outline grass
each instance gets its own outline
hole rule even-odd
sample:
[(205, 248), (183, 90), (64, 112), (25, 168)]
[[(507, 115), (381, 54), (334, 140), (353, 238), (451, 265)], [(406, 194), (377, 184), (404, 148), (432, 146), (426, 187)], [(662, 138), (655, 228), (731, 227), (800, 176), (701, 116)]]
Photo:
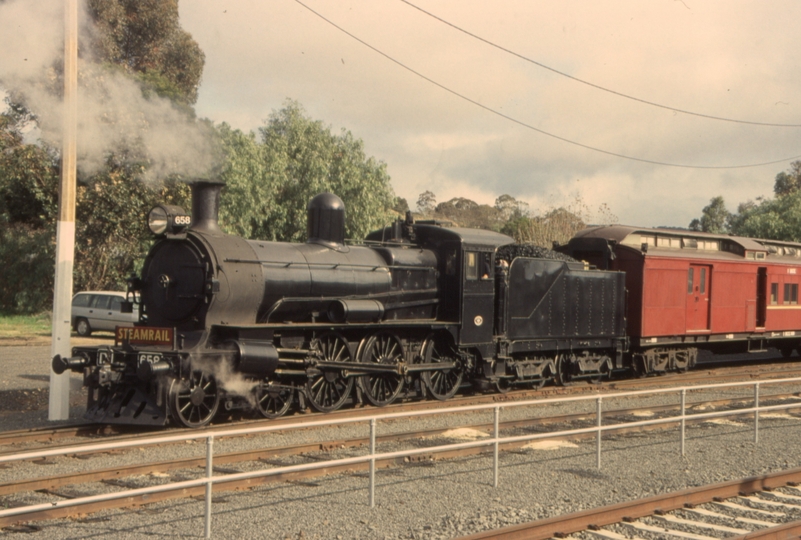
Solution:
[(0, 340), (26, 340), (39, 337), (49, 337), (51, 334), (51, 317), (49, 312), (35, 315), (10, 315), (0, 314)]

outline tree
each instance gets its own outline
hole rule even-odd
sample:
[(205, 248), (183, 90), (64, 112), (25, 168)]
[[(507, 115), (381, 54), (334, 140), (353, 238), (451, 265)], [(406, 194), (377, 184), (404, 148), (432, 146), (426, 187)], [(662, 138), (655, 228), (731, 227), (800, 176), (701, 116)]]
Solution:
[(562, 244), (567, 242), (577, 232), (585, 228), (586, 224), (581, 216), (566, 208), (560, 207), (550, 210), (541, 216), (529, 217), (523, 216), (511, 220), (504, 225), (500, 232), (513, 237), (519, 243), (526, 243), (549, 248), (555, 242)]
[(750, 202), (740, 205), (739, 212), (732, 220), (731, 231), (737, 235), (757, 238), (801, 242), (801, 191), (793, 191), (784, 195), (771, 199), (762, 200), (757, 203)]
[[(6, 110), (0, 114), (0, 258), (7, 284), (0, 292), (0, 311), (38, 312), (51, 306), (54, 262), (53, 258), (60, 156), (46, 139), (28, 145), (22, 135), (26, 127), (39, 126), (39, 111), (21, 106), (26, 91), (7, 87)], [(135, 133), (118, 144), (104, 144), (100, 168), (91, 172), (79, 171), (76, 205), (77, 219), (76, 234), (75, 289), (118, 289), (124, 285), (124, 278), (141, 263), (151, 236), (143, 224), (145, 214), (154, 203), (163, 201), (184, 204), (188, 189), (169, 178), (162, 186), (148, 186), (141, 180), (152, 164), (143, 151), (139, 133)], [(95, 58), (104, 62), (102, 68), (85, 61), (81, 70), (80, 83), (103, 96), (103, 81), (123, 74), (129, 83), (133, 77), (145, 98), (158, 93), (181, 105), (179, 112), (194, 116), (190, 106), (195, 100), (204, 61), (203, 53), (189, 35), (179, 27), (177, 0), (88, 0), (88, 9), (98, 26), (91, 40), (80, 43), (83, 59)], [(61, 90), (51, 73), (42, 78), (37, 89), (57, 95)], [(135, 118), (144, 132), (151, 128), (138, 112), (125, 109), (123, 113)], [(114, 124), (118, 120), (113, 114), (102, 117), (102, 125)], [(173, 107), (159, 103), (154, 108), (160, 112)], [(126, 93), (123, 98), (129, 101), (133, 94)]]
[(92, 48), (101, 60), (121, 67), (145, 81), (161, 95), (182, 103), (191, 104), (196, 102), (197, 92), (205, 61), (205, 56), (190, 34), (179, 26), (178, 0), (88, 0), (88, 9), (98, 29), (93, 40)]
[(409, 213), (410, 208), (406, 199), (402, 197), (397, 197), (395, 203), (393, 207), (393, 211), (397, 213), (397, 214), (401, 216), (405, 216), (408, 211)]
[(417, 205), (418, 212), (422, 214), (427, 215), (432, 214), (436, 206), (436, 197), (434, 193), (428, 190), (426, 190), (418, 196)]
[(55, 233), (55, 215), (57, 207), (57, 192), (58, 172), (54, 158), (56, 152), (43, 145), (36, 146), (23, 144), (22, 128), (32, 120), (32, 114), (22, 106), (15, 104), (9, 106), (6, 112), (0, 115), (0, 265), (3, 269), (3, 285), (0, 289), (0, 310), (7, 312), (24, 312), (39, 311), (52, 300), (54, 257), (52, 238)]
[(724, 199), (721, 195), (710, 199), (710, 204), (703, 208), (701, 219), (695, 219), (689, 224), (689, 229), (718, 234), (725, 234), (729, 232), (731, 227), (732, 215), (726, 208)]
[(481, 205), (469, 199), (461, 197), (457, 197), (436, 206), (433, 217), (439, 219), (445, 219), (453, 222), (462, 227), (477, 228), (492, 230), (499, 230), (504, 221), (502, 214), (498, 209), (485, 204)]
[(395, 218), (394, 208), (396, 200), (385, 164), (365, 155), (362, 141), (343, 129), (337, 136), (321, 122), (310, 119), (298, 102), (288, 101), (282, 109), (274, 112), (259, 131), (260, 141), (252, 134), (245, 134), (224, 124), (218, 128), (227, 162), (221, 176), (229, 185), (221, 209), (221, 223), (228, 230), (249, 238), (298, 242), (306, 240), (306, 207), (310, 199), (320, 192), (329, 191), (339, 196), (346, 205), (346, 238), (361, 239), (369, 232), (384, 226)]
[(495, 204), (495, 208), (501, 212), (503, 219), (507, 221), (520, 218), (527, 215), (528, 211), (528, 204), (522, 201), (518, 201), (512, 196), (507, 194), (503, 194), (496, 199)]
[(799, 190), (801, 186), (801, 161), (795, 161), (791, 163), (791, 167), (788, 171), (778, 173), (775, 179), (774, 188), (774, 192), (777, 197), (779, 197), (793, 193)]

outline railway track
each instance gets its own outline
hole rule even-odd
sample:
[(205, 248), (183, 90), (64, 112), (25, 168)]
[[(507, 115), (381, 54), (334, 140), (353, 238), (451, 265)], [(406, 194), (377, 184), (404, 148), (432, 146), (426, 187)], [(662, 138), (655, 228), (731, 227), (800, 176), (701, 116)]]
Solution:
[[(550, 386), (539, 389), (514, 390), (504, 394), (477, 394), (458, 396), (446, 402), (412, 400), (398, 403), (381, 409), (385, 411), (400, 412), (498, 402), (510, 402), (542, 397), (580, 395), (599, 392), (603, 393), (626, 390), (654, 389), (675, 386), (717, 382), (756, 381), (771, 378), (789, 378), (801, 375), (801, 365), (792, 362), (778, 364), (757, 364), (761, 369), (754, 373), (754, 365), (717, 367), (713, 369), (701, 369), (685, 373), (639, 379), (612, 380), (601, 384), (590, 384), (580, 383), (566, 387)], [(66, 439), (131, 436), (144, 433), (165, 432), (164, 428), (102, 424), (83, 424), (79, 423), (65, 426), (37, 428), (0, 432), (0, 450), (8, 446), (13, 453), (21, 445), (38, 442), (51, 443)], [(273, 420), (257, 419), (236, 419), (236, 426), (261, 425), (267, 422), (277, 425), (284, 423), (296, 423), (300, 420), (317, 421), (323, 413), (301, 413)], [(358, 407), (324, 414), (333, 420), (345, 417), (374, 414), (375, 409)], [(208, 432), (230, 428), (231, 422), (214, 423), (205, 428)], [(167, 428), (171, 434), (191, 430), (184, 428)], [(1, 450), (0, 455), (10, 452)]]
[[(89, 496), (88, 483), (100, 483), (98, 492), (110, 488), (134, 489), (149, 481), (162, 481), (166, 478), (191, 479), (200, 478), (204, 473), (205, 457), (197, 457), (144, 462), (140, 458), (135, 464), (97, 469), (89, 472), (63, 474), (35, 478), (27, 477), (18, 481), (0, 484), (0, 503), (7, 506), (14, 505), (9, 496), (30, 493), (62, 500)], [(277, 447), (257, 448), (241, 451), (215, 454), (215, 473), (226, 474), (241, 472), (251, 462), (256, 462), (261, 468), (265, 465), (282, 466), (330, 458), (332, 451), (344, 454), (369, 444), (369, 437), (355, 437)], [(141, 497), (134, 497), (77, 507), (62, 507), (25, 515), (24, 522), (60, 518), (89, 513), (104, 509), (143, 504), (164, 500), (203, 495), (203, 486), (186, 489), (179, 489)], [(215, 487), (215, 492), (249, 488), (262, 484), (291, 481), (303, 481), (319, 476), (348, 472), (352, 473), (368, 469), (367, 463), (330, 467), (323, 470), (309, 471), (228, 482)], [(592, 414), (581, 413), (540, 418), (505, 421), (499, 426), (502, 431), (515, 434), (541, 432), (550, 424), (569, 425), (571, 429), (591, 425), (596, 420)], [(422, 441), (448, 438), (449, 428), (394, 433), (378, 437), (377, 443), (383, 445), (405, 441)], [(425, 454), (412, 459), (416, 461), (433, 461), (491, 452), (489, 448), (473, 448)], [(492, 432), (493, 423), (475, 423), (461, 426), (461, 430), (479, 437)], [(605, 419), (622, 421), (635, 414), (635, 410), (617, 409), (604, 412)], [(409, 460), (404, 458), (376, 460), (377, 468), (398, 467)], [(649, 413), (657, 415), (675, 412), (678, 407), (671, 405), (649, 407)], [(730, 407), (739, 400), (723, 399), (715, 402), (704, 401), (702, 406)], [(0, 528), (20, 522), (20, 517), (0, 518)], [(513, 451), (525, 443), (510, 443), (499, 446), (503, 451)], [(65, 459), (88, 459), (86, 452)], [(651, 429), (665, 429), (665, 426), (676, 425), (678, 421), (662, 426), (651, 426)], [(618, 432), (641, 431), (633, 428), (621, 428)], [(572, 439), (588, 438), (595, 435), (587, 434)], [(76, 492), (73, 486), (81, 485), (81, 492)], [(86, 444), (75, 444), (76, 449)]]
[(713, 540), (719, 538), (742, 539), (783, 539), (798, 538), (801, 532), (801, 468), (787, 471), (705, 486), (589, 510), (462, 537), (460, 540), (533, 540), (553, 538), (597, 538), (603, 540), (621, 540), (627, 538), (686, 538), (696, 540)]

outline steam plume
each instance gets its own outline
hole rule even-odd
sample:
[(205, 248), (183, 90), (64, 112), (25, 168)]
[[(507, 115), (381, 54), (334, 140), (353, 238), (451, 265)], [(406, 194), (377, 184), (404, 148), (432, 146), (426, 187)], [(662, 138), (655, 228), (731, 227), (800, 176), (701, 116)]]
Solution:
[[(78, 167), (82, 173), (90, 175), (98, 171), (106, 162), (109, 155), (122, 150), (148, 165), (142, 172), (142, 179), (153, 181), (174, 173), (192, 177), (207, 177), (214, 165), (214, 149), (205, 127), (174, 106), (169, 100), (155, 96), (144, 97), (139, 84), (122, 73), (93, 62), (85, 46), (95, 29), (84, 7), (81, 12), (78, 106)], [(62, 111), (60, 68), (63, 64), (64, 23), (63, 2), (56, 0), (9, 0), (0, 2), (0, 48), (3, 52), (0, 64), (0, 98), (4, 90), (14, 99), (20, 101), (37, 116), (40, 139), (57, 148), (61, 145)]]

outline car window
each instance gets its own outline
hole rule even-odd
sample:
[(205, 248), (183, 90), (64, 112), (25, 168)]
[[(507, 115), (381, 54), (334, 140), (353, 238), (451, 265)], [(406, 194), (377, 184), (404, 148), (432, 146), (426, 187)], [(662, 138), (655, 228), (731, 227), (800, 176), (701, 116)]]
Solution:
[(119, 311), (121, 310), (121, 304), (123, 299), (121, 297), (113, 296), (111, 297), (110, 298), (110, 303), (109, 308), (110, 310)]
[(105, 309), (108, 305), (108, 301), (109, 297), (105, 295), (95, 295), (91, 304), (90, 303), (90, 307), (93, 307), (101, 309)]
[(81, 294), (75, 296), (72, 302), (72, 306), (77, 307), (86, 307), (89, 305), (89, 301), (91, 297), (91, 295)]

